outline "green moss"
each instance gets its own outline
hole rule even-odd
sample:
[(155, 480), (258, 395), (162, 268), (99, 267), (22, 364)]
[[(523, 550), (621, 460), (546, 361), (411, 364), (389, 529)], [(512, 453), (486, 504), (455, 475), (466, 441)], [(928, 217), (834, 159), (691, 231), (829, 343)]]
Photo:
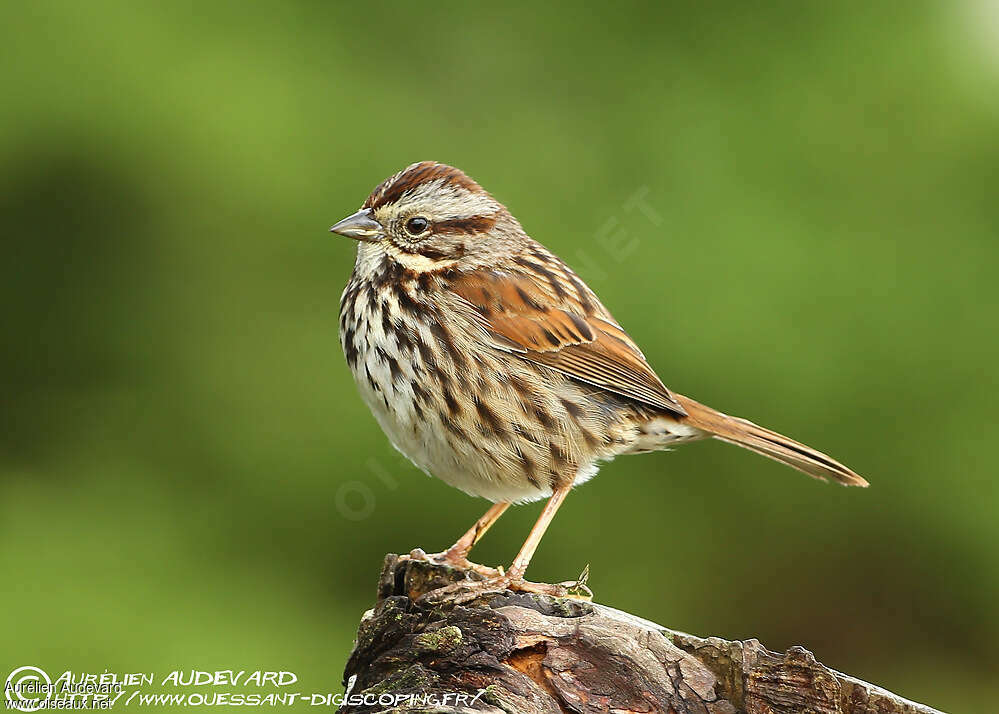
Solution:
[(497, 707), (509, 714), (518, 714), (518, 708), (512, 703), (507, 701), (502, 695), (504, 690), (499, 685), (489, 685), (484, 691), (479, 700)]
[(455, 626), (446, 626), (436, 631), (419, 634), (414, 639), (414, 645), (418, 651), (446, 654), (455, 650), (461, 642), (463, 637), (460, 629)]
[(419, 665), (413, 665), (403, 670), (363, 691), (365, 694), (378, 695), (390, 693), (426, 690), (435, 682), (436, 677)]

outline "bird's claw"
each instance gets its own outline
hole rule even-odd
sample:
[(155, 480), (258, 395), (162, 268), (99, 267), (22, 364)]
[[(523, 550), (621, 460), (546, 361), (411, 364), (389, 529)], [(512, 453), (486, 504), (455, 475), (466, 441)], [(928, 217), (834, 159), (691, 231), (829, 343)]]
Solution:
[(456, 583), (427, 592), (419, 598), (419, 602), (435, 605), (446, 604), (458, 605), (467, 603), (487, 595), (498, 594), (508, 591), (542, 594), (554, 597), (569, 597), (578, 598), (563, 584), (536, 583), (507, 575), (502, 575), (481, 581), (469, 581)]
[(463, 556), (452, 551), (429, 554), (420, 548), (415, 548), (402, 558), (450, 567), (482, 576), (482, 580), (469, 579), (447, 585), (424, 593), (417, 601), (427, 604), (464, 604), (484, 596), (509, 591), (531, 593), (592, 602), (593, 592), (587, 585), (589, 570), (588, 564), (577, 579), (556, 584), (537, 583), (507, 574), (502, 567), (494, 568), (474, 563)]
[(464, 556), (450, 551), (428, 554), (420, 548), (415, 548), (404, 558), (429, 562), (438, 565), (448, 566), (461, 570), (474, 572), (488, 579), (503, 576), (503, 570), (475, 563), (469, 560)]

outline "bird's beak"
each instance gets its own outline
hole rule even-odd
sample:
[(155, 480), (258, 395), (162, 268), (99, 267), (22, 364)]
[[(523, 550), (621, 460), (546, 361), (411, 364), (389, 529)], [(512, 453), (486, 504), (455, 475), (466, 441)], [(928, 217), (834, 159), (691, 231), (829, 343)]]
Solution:
[(370, 208), (362, 209), (333, 225), (330, 231), (352, 239), (375, 243), (384, 233), (384, 229), (380, 223), (374, 219)]

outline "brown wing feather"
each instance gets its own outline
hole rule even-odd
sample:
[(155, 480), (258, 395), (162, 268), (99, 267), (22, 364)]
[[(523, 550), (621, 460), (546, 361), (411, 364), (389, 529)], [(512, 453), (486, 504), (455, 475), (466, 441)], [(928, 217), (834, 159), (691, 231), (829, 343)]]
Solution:
[(481, 317), (498, 347), (515, 353), (523, 359), (555, 369), (572, 378), (674, 414), (686, 415), (685, 411), (648, 364), (640, 350), (592, 293), (569, 268), (552, 256), (538, 253), (539, 261), (521, 261), (515, 271), (481, 270), (460, 274), (450, 281), (451, 290), (473, 306)]

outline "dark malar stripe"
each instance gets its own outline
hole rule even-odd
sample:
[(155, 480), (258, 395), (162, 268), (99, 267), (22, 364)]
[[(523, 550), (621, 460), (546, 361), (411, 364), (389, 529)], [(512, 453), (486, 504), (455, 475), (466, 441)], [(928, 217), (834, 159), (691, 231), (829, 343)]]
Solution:
[(386, 256), (381, 260), (371, 278), (370, 282), (376, 289), (383, 289), (388, 286), (398, 284), (404, 277), (404, 269), (395, 261)]
[(417, 280), (419, 287), (422, 291), (428, 292), (432, 290), (434, 286), (434, 277), (432, 273), (428, 272), (422, 272), (418, 274)]

